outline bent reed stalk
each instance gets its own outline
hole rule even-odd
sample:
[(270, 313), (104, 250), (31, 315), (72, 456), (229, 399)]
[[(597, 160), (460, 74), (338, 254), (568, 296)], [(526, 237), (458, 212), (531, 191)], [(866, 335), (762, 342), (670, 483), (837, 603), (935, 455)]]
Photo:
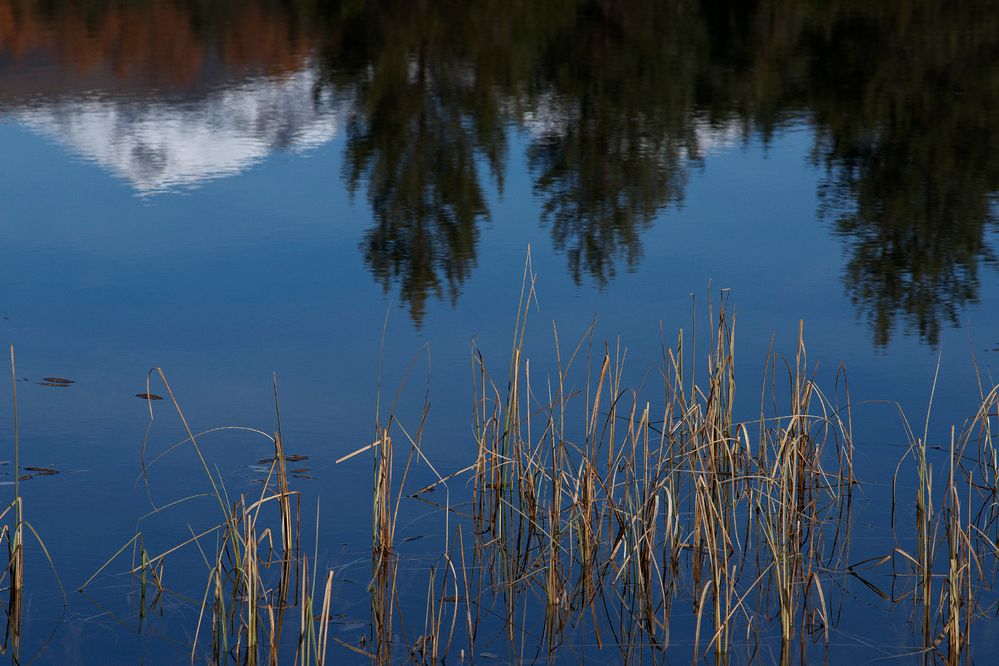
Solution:
[[(201, 553), (206, 566), (206, 584), (200, 596), (190, 655), (191, 663), (208, 661), (213, 664), (274, 665), (287, 662), (289, 649), (295, 665), (322, 666), (326, 659), (333, 578), (327, 571), (324, 590), (318, 591), (316, 575), (309, 579), (309, 559), (302, 549), (300, 493), (289, 488), (286, 452), (281, 430), (276, 377), (274, 385), (277, 426), (272, 435), (258, 429), (226, 426), (194, 434), (163, 371), (157, 367), (149, 374), (160, 379), (188, 436), (166, 451), (189, 445), (206, 474), (212, 497), (220, 512), (219, 523), (152, 557), (142, 545), (144, 536), (140, 530), (78, 589), (81, 593), (130, 546), (139, 554), (128, 572), (139, 579), (141, 590), (139, 616), (144, 617), (164, 595), (162, 582), (167, 561), (177, 552), (193, 544)], [(261, 492), (230, 499), (229, 490), (220, 475), (212, 474), (199, 440), (219, 430), (239, 430), (267, 438), (273, 446), (273, 454)], [(283, 640), (287, 612), (297, 607), (300, 622), (295, 640)], [(139, 522), (184, 503), (198, 494), (160, 507), (155, 505)], [(157, 588), (153, 603), (146, 609), (146, 584), (150, 578)], [(202, 548), (203, 539), (216, 536), (214, 554)], [(154, 417), (152, 402), (148, 401), (150, 422)]]
[(11, 376), (13, 482), (13, 499), (0, 509), (0, 542), (6, 545), (6, 564), (0, 572), (0, 589), (7, 592), (3, 638), (0, 642), (0, 655), (9, 656), (11, 663), (16, 664), (37, 659), (46, 649), (47, 641), (43, 642), (35, 654), (26, 660), (23, 655), (23, 635), (26, 558), (26, 537), (28, 533), (32, 535), (53, 576), (63, 601), (63, 609), (67, 604), (66, 593), (54, 562), (45, 543), (35, 528), (25, 517), (24, 500), (21, 491), (22, 480), (20, 429), (17, 388), (18, 383), (14, 345), (9, 346), (9, 364)]

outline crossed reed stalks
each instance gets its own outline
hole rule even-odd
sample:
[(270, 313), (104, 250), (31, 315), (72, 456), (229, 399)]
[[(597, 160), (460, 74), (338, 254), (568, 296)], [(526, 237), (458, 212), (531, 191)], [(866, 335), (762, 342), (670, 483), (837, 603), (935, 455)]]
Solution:
[[(277, 429), (271, 434), (251, 428), (237, 427), (216, 428), (196, 434), (191, 429), (163, 371), (157, 368), (149, 374), (160, 379), (188, 436), (166, 451), (190, 445), (204, 472), (220, 517), (215, 525), (152, 557), (143, 546), (143, 534), (140, 530), (79, 588), (81, 592), (121, 554), (133, 547), (133, 567), (129, 570), (140, 582), (140, 619), (163, 599), (163, 570), (169, 557), (191, 544), (200, 549), (208, 570), (190, 655), (192, 664), (207, 658), (211, 664), (235, 663), (249, 665), (287, 663), (290, 652), (294, 664), (322, 666), (326, 660), (333, 575), (327, 570), (324, 589), (319, 593), (315, 557), (310, 580), (310, 562), (301, 545), (301, 518), (300, 493), (289, 488), (287, 460), (277, 408)], [(274, 455), (259, 495), (232, 497), (220, 475), (213, 474), (200, 445), (201, 438), (221, 430), (240, 430), (266, 438), (272, 443)], [(297, 633), (285, 640), (289, 610), (298, 610)], [(202, 548), (202, 540), (211, 535), (217, 536), (216, 547), (211, 556)], [(179, 500), (155, 509), (144, 517), (155, 515), (185, 501)], [(149, 586), (156, 588), (152, 595), (146, 593)], [(277, 407), (277, 384), (275, 378), (275, 403)], [(154, 416), (150, 402), (150, 425)], [(153, 597), (147, 608), (146, 596)]]
[[(969, 661), (972, 624), (990, 611), (989, 595), (999, 558), (999, 457), (993, 433), (999, 413), (999, 387), (981, 391), (981, 407), (946, 446), (946, 474), (935, 482), (929, 420), (918, 438), (903, 419), (911, 441), (895, 475), (896, 483), (910, 462), (915, 471), (915, 496), (909, 505), (896, 498), (891, 512), (896, 544), (891, 553), (855, 564), (849, 561), (855, 476), (852, 409), (845, 372), (838, 368), (830, 394), (819, 388), (800, 325), (793, 357), (767, 354), (757, 417), (737, 421), (735, 319), (727, 293), (708, 305), (706, 364), (698, 364), (696, 317), (692, 335), (680, 330), (671, 346), (663, 342), (657, 373), (629, 387), (624, 349), (594, 342), (593, 325), (566, 354), (553, 327), (553, 367), (546, 373), (532, 367), (526, 341), (528, 316), (535, 302), (535, 279), (528, 259), (507, 372), (501, 381), (492, 377), (483, 351), (473, 347), (473, 457), (469, 466), (442, 477), (425, 454), (423, 441), (430, 401), (426, 398), (417, 428), (407, 429), (394, 412), (376, 424), (374, 441), (337, 461), (368, 453), (372, 456), (371, 644), (335, 643), (380, 665), (402, 660), (435, 664), (452, 657), (476, 659), (485, 627), (499, 627), (510, 661), (555, 660), (577, 640), (615, 651), (622, 662), (664, 661), (666, 654), (691, 647), (695, 662), (712, 652), (722, 662), (739, 646), (768, 641), (780, 643), (783, 663), (797, 647), (804, 660), (807, 645), (828, 645), (843, 607), (844, 578), (855, 577), (892, 603), (911, 596), (924, 659), (952, 664)], [(157, 370), (202, 465), (220, 509), (219, 546), (210, 565), (191, 662), (198, 654), (203, 627), (211, 663), (285, 663), (291, 645), (295, 664), (323, 664), (328, 649), (334, 573), (328, 570), (317, 613), (317, 562), (302, 554), (299, 495), (289, 487), (280, 427), (268, 437), (275, 447), (274, 462), (260, 496), (232, 498), (210, 470), (186, 421), (163, 373)], [(407, 623), (399, 587), (398, 521), (404, 500), (444, 487), (442, 553), (425, 570), (427, 587), (422, 620)], [(893, 581), (912, 582), (909, 592), (890, 597), (860, 574), (891, 562)], [(153, 558), (143, 553), (132, 572), (160, 588), (165, 558), (205, 533)], [(416, 465), (425, 465), (437, 480), (413, 492), (406, 483)], [(286, 609), (299, 608), (298, 636), (284, 642)], [(465, 503), (452, 503), (450, 479), (467, 479)], [(687, 647), (674, 646), (674, 627), (682, 627)], [(900, 527), (911, 517), (915, 536)]]
[[(762, 397), (774, 412), (751, 422), (735, 422), (735, 320), (724, 297), (712, 327), (705, 382), (700, 384), (682, 330), (674, 347), (664, 348), (660, 374), (665, 399), (657, 410), (636, 389), (624, 388), (624, 352), (604, 346), (594, 384), (575, 391), (566, 385), (570, 366), (585, 352), (592, 354), (592, 339), (579, 343), (564, 365), (556, 331), (556, 365), (545, 394), (539, 395), (530, 382), (531, 367), (524, 351), (525, 324), (533, 293), (533, 277), (527, 274), (505, 393), (490, 379), (481, 353), (474, 353), (476, 376), (475, 429), (478, 445), (473, 484), (476, 557), (488, 573), (490, 589), (502, 596), (509, 639), (513, 642), (522, 598), (532, 592), (544, 600), (544, 635), (550, 657), (561, 643), (563, 628), (589, 621), (597, 642), (607, 630), (627, 661), (648, 650), (663, 651), (670, 645), (670, 618), (679, 589), (687, 589), (696, 621), (695, 656), (699, 656), (703, 621), (711, 622), (706, 646), (721, 656), (729, 651), (736, 628), (749, 630), (772, 612), (779, 617), (782, 642), (790, 643), (802, 628), (828, 627), (830, 619), (821, 572), (842, 567), (846, 540), (836, 537), (848, 528), (853, 478), (850, 408), (837, 406), (816, 387), (807, 365), (803, 331), (799, 331), (797, 357), (786, 363), (787, 387), (777, 387), (778, 356), (770, 354), (771, 385)], [(574, 429), (568, 424), (575, 419), (584, 425)], [(778, 410), (779, 398), (789, 404)]]

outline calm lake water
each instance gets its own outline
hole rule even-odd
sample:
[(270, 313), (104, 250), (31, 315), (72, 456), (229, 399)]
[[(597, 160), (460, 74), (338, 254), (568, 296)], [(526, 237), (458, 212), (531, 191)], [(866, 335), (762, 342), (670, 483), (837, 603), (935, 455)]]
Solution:
[[(74, 591), (139, 530), (150, 554), (161, 552), (214, 520), (211, 500), (201, 497), (139, 522), (151, 509), (205, 491), (205, 476), (191, 451), (170, 453), (141, 477), (148, 369), (161, 366), (194, 431), (233, 424), (274, 431), (273, 372), (278, 378), (283, 432), (289, 452), (307, 456), (297, 480), (307, 525), (319, 514), (318, 557), (337, 571), (336, 635), (351, 643), (366, 630), (371, 522), (370, 459), (334, 460), (372, 441), (380, 370), (384, 404), (400, 391), (399, 412), (412, 420), (430, 391), (425, 447), (438, 470), (460, 470), (476, 455), (470, 420), (473, 341), (501, 377), (505, 371), (528, 247), (540, 301), (528, 325), (532, 364), (540, 377), (553, 362), (552, 321), (563, 347), (573, 347), (596, 316), (595, 344), (627, 347), (627, 380), (637, 385), (661, 362), (660, 336), (707, 321), (706, 300), (727, 289), (737, 314), (739, 405), (753, 419), (768, 348), (793, 353), (800, 319), (820, 383), (831, 383), (840, 364), (848, 368), (856, 422), (859, 523), (883, 526), (892, 473), (907, 440), (894, 401), (919, 425), (925, 416), (938, 357), (942, 359), (930, 424), (931, 440), (941, 442), (979, 406), (975, 362), (986, 383), (999, 354), (999, 287), (995, 257), (999, 188), (999, 24), (995, 2), (536, 2), (112, 1), (0, 0), (0, 341), (16, 348), (22, 466), (57, 469), (23, 482), (26, 515), (47, 545), (69, 597), (67, 608), (38, 546), (30, 544), (23, 656), (45, 663), (176, 663), (188, 660), (207, 569), (195, 548), (165, 570), (176, 590), (157, 617), (140, 619), (128, 553), (115, 561), (81, 594)], [(906, 609), (888, 623), (883, 600), (856, 582), (829, 663), (904, 654), (915, 643)], [(262, 476), (257, 461), (274, 453), (267, 439), (226, 430), (204, 440), (212, 467), (242, 493)], [(185, 436), (168, 400), (161, 402), (148, 440), (146, 462)], [(425, 505), (404, 508), (407, 553), (434, 553)], [(854, 549), (856, 562), (891, 550), (891, 538), (873, 526)], [(0, 421), (4, 482), (13, 481), (12, 418)], [(999, 644), (999, 630), (985, 623), (974, 640), (982, 664)], [(340, 646), (333, 663), (368, 663)], [(44, 377), (71, 378), (70, 386), (44, 386)], [(9, 381), (0, 395), (8, 414), (13, 403)], [(422, 610), (423, 581), (412, 587)]]

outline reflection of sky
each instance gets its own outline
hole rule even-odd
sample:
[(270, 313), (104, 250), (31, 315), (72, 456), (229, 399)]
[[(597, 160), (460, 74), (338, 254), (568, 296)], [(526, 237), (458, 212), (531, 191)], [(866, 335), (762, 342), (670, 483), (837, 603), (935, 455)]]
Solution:
[(238, 174), (278, 149), (294, 151), (312, 148), (330, 141), (337, 131), (337, 118), (326, 96), (315, 97), (316, 73), (307, 65), (300, 70), (283, 76), (254, 78), (234, 86), (219, 89), (197, 99), (174, 102), (99, 96), (83, 99), (66, 99), (43, 103), (15, 113), (14, 119), (35, 131), (51, 138), (129, 182), (140, 195), (193, 186), (208, 180)]

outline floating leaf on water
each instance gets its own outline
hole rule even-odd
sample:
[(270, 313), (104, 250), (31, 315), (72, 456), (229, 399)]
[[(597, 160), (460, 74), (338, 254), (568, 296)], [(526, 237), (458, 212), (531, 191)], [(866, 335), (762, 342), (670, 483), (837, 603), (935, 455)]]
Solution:
[(44, 377), (41, 381), (56, 384), (60, 384), (67, 385), (75, 383), (75, 381), (70, 379), (58, 377)]
[(38, 384), (42, 386), (66, 388), (69, 387), (69, 384), (57, 383), (46, 382), (38, 382)]
[[(306, 455), (295, 454), (283, 456), (286, 462), (299, 462), (310, 458)], [(272, 458), (263, 458), (257, 461), (258, 464), (270, 464), (274, 462), (276, 458), (270, 457)]]
[[(304, 456), (296, 453), (289, 456), (285, 456), (284, 459), (285, 462), (300, 462), (303, 460), (308, 460), (310, 456)], [(274, 458), (262, 458), (256, 462), (259, 465), (269, 465), (274, 462)], [(290, 470), (293, 472), (296, 470)]]
[(151, 400), (161, 400), (163, 399), (160, 395), (145, 393), (139, 393), (135, 396), (142, 399)]
[(316, 477), (304, 474), (294, 474), (293, 477), (299, 479), (304, 479), (315, 480)]
[(301, 467), (299, 468), (291, 469), (290, 472), (294, 474), (303, 474), (307, 473), (311, 471), (311, 468), (307, 467)]
[(26, 471), (32, 472), (38, 475), (45, 475), (47, 476), (59, 474), (59, 471), (53, 468), (41, 467), (26, 466), (22, 468)]
[(26, 481), (31, 479), (35, 476), (31, 474), (27, 474), (19, 477), (18, 476), (18, 481)]

